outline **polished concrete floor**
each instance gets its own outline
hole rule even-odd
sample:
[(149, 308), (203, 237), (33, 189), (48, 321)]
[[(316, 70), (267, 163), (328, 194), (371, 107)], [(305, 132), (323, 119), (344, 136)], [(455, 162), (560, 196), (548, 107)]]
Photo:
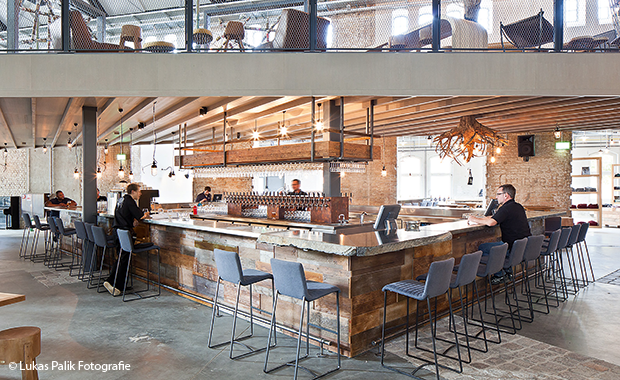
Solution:
[[(159, 298), (124, 303), (106, 293), (99, 294), (62, 272), (50, 271), (43, 264), (20, 260), (18, 254), (22, 231), (0, 231), (0, 292), (25, 293), (27, 301), (0, 308), (0, 329), (28, 325), (42, 328), (42, 352), (36, 363), (48, 368), (39, 371), (40, 379), (205, 379), (290, 378), (294, 373), (289, 367), (269, 375), (262, 373), (264, 353), (233, 361), (228, 358), (228, 348), (210, 349), (206, 345), (211, 312), (210, 308), (164, 291)], [(616, 349), (620, 323), (620, 285), (594, 283), (547, 315), (537, 315), (534, 323), (525, 325), (519, 333), (522, 342), (533, 340), (549, 344), (585, 356), (620, 365), (620, 358)], [(600, 278), (620, 269), (620, 259), (616, 258), (620, 229), (590, 230), (588, 241), (596, 277)], [(374, 350), (355, 358), (343, 360), (343, 369), (331, 377), (346, 379), (362, 378), (391, 379), (401, 376), (382, 368)], [(273, 363), (290, 358), (294, 348), (294, 340), (281, 336), (279, 341), (280, 347), (273, 352)], [(221, 327), (216, 329), (214, 340), (219, 341), (228, 339), (230, 331), (230, 317), (217, 319)], [(324, 370), (336, 364), (334, 357), (314, 358), (307, 362), (312, 369)], [(258, 326), (250, 343), (256, 347), (265, 343), (267, 330)], [(0, 379), (20, 379), (20, 374), (7, 366), (0, 366)], [(392, 354), (389, 361), (397, 364), (405, 361)], [(434, 378), (434, 374), (423, 372), (423, 378)], [(300, 379), (312, 378), (302, 370)]]

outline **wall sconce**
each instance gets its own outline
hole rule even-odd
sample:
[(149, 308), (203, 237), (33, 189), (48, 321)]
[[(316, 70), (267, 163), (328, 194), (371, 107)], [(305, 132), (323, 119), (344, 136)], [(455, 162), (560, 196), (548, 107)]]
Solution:
[(102, 171), (101, 171), (100, 167), (98, 167), (96, 173), (96, 177), (97, 179), (101, 179), (102, 175)]
[(153, 160), (153, 162), (151, 166), (151, 175), (153, 176), (157, 176), (157, 164), (155, 160)]
[(383, 165), (383, 167), (381, 171), (381, 175), (382, 177), (386, 177), (387, 175), (387, 171), (385, 165)]
[(199, 111), (200, 118), (201, 117), (203, 117), (207, 115), (208, 108), (205, 106), (206, 107), (201, 107)]
[(78, 179), (79, 177), (79, 172), (77, 168), (74, 169), (73, 177), (74, 175), (74, 179)]

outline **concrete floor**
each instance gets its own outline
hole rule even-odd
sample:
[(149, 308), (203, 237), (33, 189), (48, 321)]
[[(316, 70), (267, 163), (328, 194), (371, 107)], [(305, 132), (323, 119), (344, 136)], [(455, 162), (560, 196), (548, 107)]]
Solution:
[[(211, 312), (210, 308), (164, 291), (161, 297), (126, 303), (105, 293), (99, 294), (62, 272), (49, 271), (42, 263), (25, 262), (18, 258), (21, 231), (0, 231), (0, 292), (26, 294), (26, 301), (0, 308), (0, 329), (28, 325), (42, 328), (42, 352), (36, 362), (49, 368), (39, 371), (40, 379), (79, 379), (96, 377), (100, 379), (179, 379), (291, 378), (294, 371), (289, 367), (269, 375), (262, 373), (263, 353), (235, 361), (228, 360), (228, 348), (210, 349), (206, 345)], [(620, 306), (616, 300), (620, 294), (620, 285), (596, 283), (553, 310), (550, 315), (537, 315), (534, 323), (525, 325), (520, 335), (583, 355), (620, 365), (620, 358), (615, 351), (620, 328)], [(591, 230), (587, 239), (596, 277), (600, 278), (620, 268), (620, 260), (615, 257), (615, 243), (620, 235), (620, 229)], [(377, 379), (393, 379), (401, 376), (381, 368), (375, 350), (354, 358), (343, 360), (343, 369), (331, 377), (342, 379), (372, 378)], [(292, 357), (295, 340), (282, 336), (269, 361), (275, 363)], [(84, 364), (130, 364), (129, 370), (78, 369), (80, 361)], [(214, 340), (221, 341), (229, 338), (231, 317), (217, 319), (221, 327), (216, 329)], [(335, 365), (335, 357), (314, 358), (307, 362), (310, 367), (321, 371)], [(258, 327), (250, 344), (261, 347), (266, 340), (266, 329)], [(0, 365), (0, 379), (20, 379), (20, 373)], [(75, 365), (76, 369), (61, 369), (56, 366), (66, 361)], [(307, 373), (300, 371), (300, 379), (311, 378)], [(394, 356), (391, 361), (397, 364), (405, 361)], [(426, 373), (425, 378), (434, 378), (434, 374)], [(241, 322), (241, 327), (247, 327), (247, 323)]]

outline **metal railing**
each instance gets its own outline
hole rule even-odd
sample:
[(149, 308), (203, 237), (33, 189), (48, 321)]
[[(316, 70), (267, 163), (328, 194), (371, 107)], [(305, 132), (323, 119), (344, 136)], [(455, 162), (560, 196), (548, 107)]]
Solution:
[(516, 0), (377, 0), (186, 0), (181, 7), (178, 0), (127, 1), (123, 0), (7, 0), (0, 3), (7, 13), (0, 12), (0, 52), (166, 52), (256, 52), (289, 51), (339, 52), (348, 51), (389, 52), (528, 51), (599, 51), (618, 50), (618, 37), (620, 33), (620, 6), (617, 0), (597, 0), (596, 7), (585, 0), (541, 0), (524, 2)]

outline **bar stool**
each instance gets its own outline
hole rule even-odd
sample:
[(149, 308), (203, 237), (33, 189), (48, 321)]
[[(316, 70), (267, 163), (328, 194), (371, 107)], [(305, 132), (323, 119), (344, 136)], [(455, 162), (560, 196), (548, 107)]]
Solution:
[[(53, 217), (57, 229), (61, 236), (60, 240), (59, 238), (58, 248), (61, 254), (63, 251), (71, 255), (72, 260), (70, 266), (68, 267), (70, 271), (70, 276), (73, 276), (72, 272), (75, 264), (75, 260), (77, 256), (77, 246), (75, 237), (77, 236), (77, 230), (74, 228), (65, 228), (62, 220), (58, 217)], [(71, 251), (68, 251), (62, 248), (62, 236), (67, 237), (71, 237)]]
[(579, 261), (579, 265), (582, 278), (578, 278), (579, 274), (577, 270), (577, 264), (575, 258), (573, 247), (576, 243), (579, 235), (579, 232), (581, 228), (581, 224), (576, 224), (570, 227), (571, 231), (567, 244), (565, 248), (566, 256), (571, 272), (571, 277), (573, 285), (577, 293), (580, 288), (585, 286), (585, 282), (583, 280), (584, 276), (583, 267)]
[[(592, 282), (596, 281), (594, 275), (589, 253), (585, 239), (589, 228), (589, 223), (580, 223), (581, 227), (577, 241), (577, 248), (580, 255), (583, 261), (585, 267), (585, 260), (584, 256), (587, 256), (590, 271), (592, 278)], [(587, 269), (586, 272), (586, 279), (589, 283), (587, 276)]]
[[(76, 264), (78, 267), (78, 278), (83, 280), (82, 269), (82, 262), (84, 261), (84, 257), (90, 246), (88, 242), (88, 238), (85, 227), (84, 222), (78, 221), (74, 221), (74, 224), (76, 232), (76, 250), (75, 255), (78, 259)], [(77, 253), (77, 247), (80, 247), (80, 239), (82, 244), (80, 250), (81, 252), (79, 256)], [(72, 275), (73, 267), (72, 265), (70, 272), (70, 275)]]
[[(528, 267), (530, 263), (534, 262), (534, 281), (538, 275), (536, 269), (538, 260), (539, 260), (544, 239), (544, 235), (535, 235), (527, 237), (527, 243), (521, 264), (522, 278), (522, 293), (526, 294), (529, 314), (529, 316), (521, 315), (521, 319), (529, 323), (533, 322), (534, 318), (534, 311), (539, 311), (534, 309), (532, 298), (532, 294), (531, 287), (529, 282), (530, 278), (529, 276), (530, 272)], [(545, 314), (549, 314), (549, 309), (546, 288), (543, 289), (546, 308)]]
[[(150, 298), (161, 295), (161, 280), (160, 257), (160, 247), (156, 245), (150, 245), (143, 247), (134, 247), (131, 232), (127, 230), (122, 230), (118, 229), (117, 232), (119, 238), (121, 249), (129, 253), (129, 258), (125, 275), (125, 280), (122, 295), (123, 302), (133, 301), (133, 300)], [(134, 290), (129, 293), (138, 297), (126, 300), (127, 290), (127, 281), (129, 277), (131, 264), (131, 258), (133, 254), (143, 253), (141, 252), (147, 252), (146, 264), (147, 262), (146, 276), (145, 280), (147, 285), (146, 289), (138, 291)], [(150, 268), (150, 260), (147, 253), (152, 250), (157, 250), (157, 287), (158, 289), (156, 293), (145, 296), (141, 294), (145, 292), (151, 291), (150, 285), (152, 281), (150, 278), (151, 273)], [(116, 276), (118, 276), (118, 270), (119, 266), (117, 264), (117, 271)]]
[(47, 264), (49, 268), (59, 270), (59, 268), (68, 269), (67, 264), (70, 264), (67, 262), (62, 262), (62, 253), (60, 248), (62, 236), (59, 230), (55, 221), (56, 217), (48, 216), (47, 219), (52, 235), (51, 237), (50, 252), (49, 258)]
[(120, 41), (119, 46), (122, 50), (126, 48), (125, 42), (130, 41), (128, 42), (133, 42), (135, 50), (142, 50), (141, 41), (142, 41), (141, 34), (141, 27), (134, 25), (123, 25), (121, 31)]
[(26, 258), (26, 254), (28, 249), (28, 247), (30, 240), (30, 232), (33, 228), (30, 217), (28, 213), (25, 212), (21, 214), (25, 225), (20, 246), (19, 258)]
[(41, 351), (41, 329), (33, 326), (23, 326), (0, 331), (0, 365), (5, 365), (11, 363), (21, 363), (22, 371), (21, 369), (22, 380), (38, 380), (38, 374), (35, 366), (36, 362), (36, 357), (40, 355)]
[[(32, 218), (34, 222), (34, 228), (35, 228), (33, 240), (34, 241), (30, 257), (31, 261), (35, 262), (39, 258), (43, 258), (43, 262), (47, 256), (48, 252), (48, 235), (50, 228), (47, 224), (42, 224), (38, 215), (34, 214)], [(38, 242), (41, 231), (45, 232), (44, 233), (44, 253), (35, 253), (38, 246)]]
[[(101, 227), (92, 225), (91, 230), (93, 235), (95, 247), (102, 248), (101, 259), (100, 264), (98, 270), (97, 292), (99, 293), (107, 291), (104, 287), (102, 291), (101, 289), (103, 284), (102, 277), (102, 273), (106, 255), (107, 248), (114, 248), (117, 246), (111, 236), (109, 237), (106, 235), (104, 229)], [(89, 289), (95, 287), (92, 284), (92, 280), (94, 277), (93, 272), (93, 268), (91, 268), (88, 285), (87, 286)], [(95, 260), (91, 263), (94, 264)]]
[[(455, 342), (459, 359), (460, 371), (438, 363), (437, 357), (436, 338), (437, 309), (435, 309), (435, 317), (433, 318), (430, 300), (448, 293), (451, 281), (455, 258), (450, 258), (446, 260), (433, 262), (430, 266), (426, 282), (422, 283), (415, 280), (405, 280), (385, 285), (382, 290), (384, 293), (384, 303), (381, 348), (381, 365), (386, 368), (409, 377), (421, 379), (414, 374), (425, 366), (434, 364), (426, 359), (420, 358), (409, 354), (409, 300), (413, 298), (418, 301), (416, 307), (416, 316), (415, 347), (418, 348), (418, 327), (419, 305), (422, 301), (426, 301), (428, 312), (430, 327), (430, 332), (432, 343), (437, 380), (440, 380), (439, 367), (452, 370), (459, 373), (462, 373), (462, 364), (460, 358), (460, 349), (456, 332), (454, 331)], [(406, 355), (412, 357), (425, 361), (426, 363), (419, 366), (411, 373), (403, 371), (393, 367), (388, 366), (384, 363), (385, 349), (385, 332), (387, 308), (387, 292), (389, 291), (399, 294), (407, 298), (406, 323)], [(454, 322), (451, 302), (449, 302), (450, 323)]]
[[(547, 292), (545, 284), (547, 281), (545, 278), (545, 272), (548, 278), (550, 278), (554, 288), (553, 293), (555, 294), (552, 299), (556, 300), (556, 307), (559, 306), (560, 298), (557, 285), (556, 276), (557, 271), (556, 268), (559, 265), (556, 260), (555, 252), (556, 252), (562, 231), (559, 229), (552, 232), (548, 241), (543, 243), (541, 253), (537, 262), (539, 276), (538, 277), (539, 282), (535, 280), (535, 287), (544, 290), (543, 294), (532, 292), (531, 295), (536, 296), (545, 297), (545, 301), (547, 308), (547, 314), (549, 310), (549, 304), (548, 300), (551, 292)], [(534, 304), (539, 304), (540, 298), (536, 301), (533, 301)]]
[[(335, 286), (319, 282), (305, 280), (306, 279), (302, 263), (284, 261), (272, 258), (271, 264), (275, 285), (275, 292), (272, 317), (267, 345), (264, 368), (264, 373), (270, 373), (286, 366), (291, 366), (294, 361), (294, 379), (297, 379), (298, 369), (301, 368), (312, 374), (314, 379), (333, 373), (341, 368), (340, 341), (340, 310), (339, 303), (340, 289)], [(338, 362), (337, 367), (320, 374), (300, 365), (300, 361), (309, 357), (309, 350), (310, 302), (314, 301), (332, 293), (336, 293), (336, 303), (337, 311), (336, 319), (337, 329), (337, 358)], [(296, 355), (295, 359), (271, 369), (267, 370), (272, 334), (275, 334), (277, 301), (280, 294), (302, 300), (300, 321), (299, 325)], [(306, 329), (306, 352), (304, 356), (300, 357), (301, 340), (302, 336), (304, 315), (306, 305), (308, 310)]]
[[(471, 346), (469, 338), (479, 338), (475, 335), (470, 335), (468, 331), (467, 324), (468, 319), (467, 314), (467, 286), (473, 283), (474, 293), (477, 299), (480, 313), (482, 313), (479, 302), (477, 287), (475, 283), (476, 276), (482, 255), (482, 251), (476, 251), (462, 256), (459, 265), (454, 267), (456, 274), (452, 274), (451, 278), (450, 289), (458, 289), (459, 293), (459, 300), (462, 314), (464, 329), (464, 333), (456, 331), (456, 325), (450, 325), (450, 332), (454, 328), (457, 334), (466, 336), (466, 345), (468, 356), (468, 360), (462, 359), (466, 363), (471, 363), (471, 349), (482, 352), (487, 352), (488, 348), (485, 329), (483, 323), (481, 333), (485, 334), (483, 339), (485, 347), (484, 349), (479, 349)], [(446, 350), (441, 355), (455, 360), (459, 359), (444, 354), (456, 346), (452, 343), (452, 346)], [(428, 273), (417, 277), (416, 281), (426, 281)], [(436, 339), (449, 343), (453, 342), (436, 336)], [(453, 304), (451, 292), (448, 292), (449, 302)], [(465, 287), (465, 302), (463, 302), (463, 296), (462, 287)], [(474, 302), (472, 299), (472, 309)]]
[[(491, 280), (494, 274), (502, 270), (506, 257), (509, 244), (505, 243), (504, 244), (493, 246), (490, 250), (488, 257), (486, 258), (486, 262), (481, 262), (477, 271), (477, 277), (486, 278), (485, 287), (485, 295), (487, 291), (487, 285), (491, 297), (485, 297), (485, 314), (493, 314), (494, 320), (495, 330), (497, 334), (497, 342), (487, 338), (488, 342), (499, 344), (501, 341), (500, 327), (495, 300), (495, 294), (493, 290), (493, 286)], [(480, 322), (482, 327), (484, 328), (484, 315), (480, 312), (480, 320), (476, 320), (474, 317), (472, 308), (471, 320)], [(493, 313), (488, 312), (487, 298), (491, 298)]]
[[(208, 344), (208, 348), (216, 348), (230, 344), (230, 348), (229, 359), (236, 359), (265, 350), (266, 347), (255, 349), (240, 342), (253, 336), (253, 308), (252, 285), (258, 282), (265, 280), (270, 279), (272, 284), (272, 289), (274, 289), (273, 275), (256, 269), (242, 269), (239, 256), (236, 252), (226, 251), (219, 249), (214, 249), (214, 256), (218, 272), (218, 276), (209, 333)], [(217, 310), (219, 315), (218, 299), (219, 293), (219, 287), (222, 280), (236, 284), (237, 288), (237, 293), (233, 318), (231, 340), (216, 344), (212, 344), (212, 334)], [(239, 303), (240, 291), (242, 286), (248, 286), (250, 294), (250, 334), (242, 337), (235, 337), (236, 326), (239, 307)], [(233, 356), (234, 343), (243, 345), (251, 351), (237, 356)]]
[[(516, 267), (522, 263), (528, 239), (528, 237), (514, 241), (509, 255), (507, 256), (503, 267), (504, 271), (508, 272), (508, 269), (512, 271), (512, 279), (507, 282), (505, 275), (503, 281), (505, 293), (505, 303), (508, 307), (508, 311), (497, 309), (498, 314), (499, 313), (504, 315), (499, 318), (500, 322), (503, 318), (507, 317), (511, 318), (511, 326), (507, 326), (500, 323), (500, 328), (503, 327), (507, 330), (501, 330), (512, 335), (516, 334), (516, 331), (522, 329), (522, 323), (515, 279)], [(515, 322), (514, 313), (512, 309), (511, 295), (509, 295), (509, 290), (512, 290), (512, 298), (514, 298), (517, 315), (518, 325)]]
[[(563, 252), (567, 250), (568, 243), (570, 236), (572, 233), (572, 227), (565, 227), (567, 228), (562, 228), (562, 232), (558, 243), (558, 247), (556, 251), (557, 258), (556, 258), (559, 264), (559, 272), (558, 272), (562, 286), (567, 297), (569, 293), (572, 294), (576, 294), (578, 289), (574, 280), (574, 275), (572, 271), (572, 267), (570, 264), (570, 259), (566, 258), (569, 265), (569, 273), (571, 277), (567, 277), (564, 265), (564, 261)], [(573, 290), (569, 290), (567, 280), (571, 281), (573, 286)]]
[[(94, 241), (94, 234), (92, 229), (95, 225), (92, 223), (85, 222), (84, 225), (87, 237), (86, 240), (87, 244), (87, 248), (83, 256), (81, 269), (82, 271), (82, 280), (87, 282), (87, 288), (89, 289), (94, 287), (89, 286), (92, 276), (92, 272), (95, 267), (97, 260), (97, 248)], [(88, 272), (88, 278), (86, 277)]]

